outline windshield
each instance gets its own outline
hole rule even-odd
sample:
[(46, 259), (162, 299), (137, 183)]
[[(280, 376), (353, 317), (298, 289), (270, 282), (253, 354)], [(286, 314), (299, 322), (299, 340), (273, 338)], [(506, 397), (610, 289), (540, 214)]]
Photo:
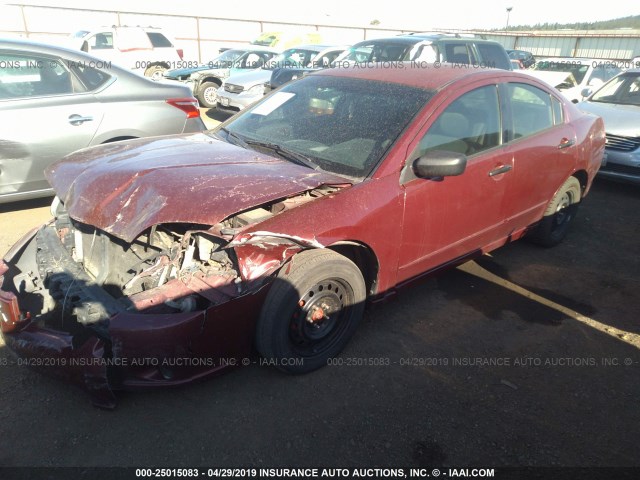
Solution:
[(361, 179), (370, 174), (407, 125), (430, 98), (431, 92), (413, 87), (376, 81), (320, 75), (312, 75), (287, 85), (224, 124), (215, 134), (231, 143), (271, 154), (315, 168), (354, 179)]
[(362, 44), (354, 46), (345, 51), (341, 56), (336, 59), (335, 63), (348, 62), (362, 63), (369, 62), (398, 61), (404, 61), (411, 60), (410, 55), (415, 44), (408, 45), (396, 43), (372, 43), (368, 44)]
[(589, 64), (584, 64), (579, 60), (543, 60), (535, 63), (532, 69), (540, 71), (563, 72), (568, 72), (572, 74), (578, 84), (580, 84), (584, 78), (589, 68)]
[(598, 91), (593, 96), (590, 101), (607, 103), (633, 105), (640, 105), (640, 72), (635, 73), (631, 73), (622, 74), (616, 77), (606, 84)]
[(292, 48), (284, 51), (270, 60), (265, 66), (264, 69), (273, 70), (277, 68), (294, 68), (309, 67), (313, 65), (313, 59), (318, 55), (319, 51), (297, 48)]

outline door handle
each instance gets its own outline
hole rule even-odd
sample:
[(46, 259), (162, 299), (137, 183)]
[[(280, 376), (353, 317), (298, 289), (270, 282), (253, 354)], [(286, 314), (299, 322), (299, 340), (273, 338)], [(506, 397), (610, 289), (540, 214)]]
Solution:
[(491, 177), (505, 173), (511, 170), (513, 166), (509, 165), (503, 165), (496, 169), (489, 172), (489, 176)]
[(564, 137), (564, 138), (561, 139), (560, 143), (557, 148), (559, 149), (563, 149), (571, 146), (575, 144), (575, 140)]
[(85, 122), (89, 121), (93, 121), (93, 117), (89, 116), (82, 116), (77, 114), (73, 114), (68, 117), (68, 120), (70, 124), (76, 126), (80, 125)]

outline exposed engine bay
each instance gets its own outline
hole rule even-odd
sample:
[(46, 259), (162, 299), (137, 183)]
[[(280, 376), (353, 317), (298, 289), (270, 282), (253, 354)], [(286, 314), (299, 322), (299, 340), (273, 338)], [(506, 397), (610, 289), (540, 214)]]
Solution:
[(221, 303), (258, 287), (291, 256), (302, 249), (321, 246), (314, 241), (268, 232), (243, 233), (247, 229), (287, 210), (334, 192), (339, 188), (323, 186), (298, 195), (239, 213), (213, 226), (176, 223), (155, 225), (145, 230), (130, 243), (92, 226), (77, 222), (70, 217), (62, 203), (57, 198), (52, 207), (55, 219), (36, 233), (35, 240), (28, 243), (4, 277), (13, 281), (14, 291), (22, 297), (21, 311), (27, 311), (30, 317), (37, 317), (48, 326), (71, 332), (83, 326), (103, 323), (120, 311), (160, 314), (197, 311)]

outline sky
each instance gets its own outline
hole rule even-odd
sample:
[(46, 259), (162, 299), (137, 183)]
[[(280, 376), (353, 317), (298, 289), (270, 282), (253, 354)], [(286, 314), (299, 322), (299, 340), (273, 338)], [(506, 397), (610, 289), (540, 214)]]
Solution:
[(596, 8), (583, 0), (503, 0), (480, 2), (476, 0), (465, 0), (430, 2), (415, 0), (398, 0), (375, 2), (371, 0), (317, 0), (313, 1), (297, 0), (239, 0), (232, 2), (225, 2), (201, 0), (111, 0), (107, 3), (103, 0), (0, 0), (0, 3), (50, 5), (86, 8), (116, 9), (126, 11), (157, 12), (203, 16), (287, 21), (323, 24), (344, 24), (358, 26), (366, 25), (373, 20), (380, 20), (380, 27), (425, 30), (436, 28), (465, 29), (482, 29), (505, 28), (507, 20), (507, 6), (512, 8), (509, 17), (509, 25), (545, 23), (567, 23), (604, 20), (640, 14), (640, 4), (627, 0), (608, 0), (605, 8)]

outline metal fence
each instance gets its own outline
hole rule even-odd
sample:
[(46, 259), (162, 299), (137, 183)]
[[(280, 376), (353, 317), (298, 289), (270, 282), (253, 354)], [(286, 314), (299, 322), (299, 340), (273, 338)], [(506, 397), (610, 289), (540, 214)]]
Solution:
[[(109, 25), (135, 25), (161, 27), (173, 36), (184, 51), (186, 60), (208, 61), (216, 55), (221, 47), (229, 47), (250, 41), (263, 32), (274, 31), (312, 31), (320, 33), (324, 42), (335, 44), (350, 44), (366, 39), (396, 35), (421, 29), (393, 29), (323, 24), (298, 24), (282, 22), (157, 13), (151, 13), (14, 4), (0, 6), (0, 36), (18, 36), (40, 39), (65, 36), (82, 28)], [(457, 30), (452, 33), (471, 33), (500, 42), (506, 48), (527, 50), (538, 56), (586, 57), (623, 60), (628, 60), (640, 54), (640, 30), (620, 30), (614, 31), (561, 31), (515, 32), (469, 31)], [(160, 11), (163, 5), (157, 4)]]

